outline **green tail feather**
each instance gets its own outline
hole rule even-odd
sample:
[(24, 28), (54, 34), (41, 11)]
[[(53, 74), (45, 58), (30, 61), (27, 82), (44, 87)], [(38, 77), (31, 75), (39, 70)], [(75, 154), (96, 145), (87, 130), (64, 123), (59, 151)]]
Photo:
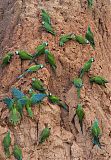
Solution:
[(79, 100), (80, 98), (80, 93), (81, 89), (79, 88), (77, 88), (77, 96)]
[(79, 121), (82, 134), (83, 134), (83, 122), (81, 121)]
[(10, 153), (9, 148), (4, 148), (5, 154), (8, 159), (10, 157)]
[(68, 106), (64, 103), (60, 102), (59, 105), (60, 106), (64, 109), (69, 112), (69, 110)]
[(29, 71), (29, 70), (25, 71), (24, 73), (17, 77), (17, 79), (19, 79), (25, 76)]
[(32, 107), (26, 106), (27, 112), (30, 117), (33, 118), (33, 112), (31, 108)]
[(96, 145), (98, 145), (99, 148), (101, 148), (101, 143), (100, 145), (99, 137), (94, 137), (93, 142), (93, 146)]
[(84, 74), (84, 73), (83, 69), (81, 69), (79, 77), (82, 78)]

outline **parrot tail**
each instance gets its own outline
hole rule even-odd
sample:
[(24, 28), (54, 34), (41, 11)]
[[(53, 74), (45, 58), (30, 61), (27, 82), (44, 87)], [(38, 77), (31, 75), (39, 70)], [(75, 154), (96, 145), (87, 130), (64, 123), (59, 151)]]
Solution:
[(33, 112), (30, 106), (28, 105), (26, 105), (27, 112), (30, 117), (33, 118)]
[(25, 76), (29, 71), (29, 70), (25, 71), (24, 73), (17, 77), (17, 79), (19, 79)]
[(5, 154), (8, 159), (10, 157), (10, 153), (9, 148), (4, 148)]
[(80, 93), (81, 89), (79, 88), (77, 88), (77, 96), (79, 100), (80, 98)]
[(82, 78), (84, 74), (84, 72), (82, 68), (80, 71), (79, 77)]
[(55, 65), (51, 65), (52, 68), (55, 73), (57, 66)]
[(82, 134), (83, 134), (83, 125), (82, 121), (79, 121)]
[(99, 137), (94, 137), (93, 142), (93, 146), (96, 145), (98, 145), (99, 148), (101, 148), (101, 143), (100, 145)]
[(60, 102), (59, 105), (61, 107), (67, 111), (68, 113), (69, 111), (69, 110), (68, 106), (64, 103)]

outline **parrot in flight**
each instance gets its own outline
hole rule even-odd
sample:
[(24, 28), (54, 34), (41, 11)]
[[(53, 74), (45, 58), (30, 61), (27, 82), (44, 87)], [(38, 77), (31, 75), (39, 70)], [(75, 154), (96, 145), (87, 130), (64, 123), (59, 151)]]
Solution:
[(49, 102), (53, 103), (51, 104), (56, 104), (61, 107), (67, 111), (69, 111), (69, 109), (67, 105), (61, 101), (59, 97), (55, 96), (50, 93), (49, 92), (48, 98)]
[(20, 56), (19, 57), (23, 60), (31, 60), (32, 59), (32, 55), (25, 51), (21, 50), (20, 51), (16, 51), (16, 54)]
[(81, 78), (75, 78), (73, 81), (74, 86), (77, 88), (77, 94), (78, 100), (80, 97), (80, 93), (81, 89), (83, 86), (83, 82)]
[(9, 148), (11, 144), (11, 142), (10, 131), (8, 131), (5, 136), (2, 143), (3, 145), (5, 154), (8, 159), (10, 156), (10, 152)]
[(21, 149), (18, 145), (14, 145), (13, 154), (16, 160), (22, 160), (22, 150)]
[(36, 52), (32, 55), (32, 59), (29, 64), (29, 65), (34, 61), (36, 61), (34, 60), (40, 56), (45, 53), (45, 49), (47, 45), (48, 47), (48, 42), (43, 42), (43, 43), (39, 45), (35, 48), (36, 50)]
[(4, 98), (3, 101), (7, 106), (7, 107), (9, 110), (9, 121), (12, 125), (16, 125), (20, 122), (21, 118), (21, 113), (18, 112), (23, 109), (19, 108), (19, 111), (17, 108), (16, 100), (14, 99), (8, 98)]
[(87, 39), (80, 35), (72, 35), (72, 39), (79, 43), (80, 44), (88, 44), (89, 42)]
[(46, 22), (43, 21), (42, 24), (46, 31), (50, 33), (55, 36), (56, 34), (54, 30), (50, 24)]
[(33, 112), (31, 108), (31, 101), (29, 97), (25, 95), (23, 94), (25, 93), (21, 93), (23, 92), (18, 89), (14, 87), (13, 87), (11, 91), (13, 96), (17, 101), (16, 104), (16, 108), (20, 114), (21, 115), (22, 115), (23, 109), (24, 105), (25, 106), (29, 116), (32, 118), (33, 118)]
[(60, 47), (64, 46), (64, 44), (70, 40), (72, 40), (72, 36), (71, 38), (72, 34), (65, 34), (67, 35), (62, 35), (60, 38), (59, 42), (59, 46), (62, 46)]
[(90, 45), (94, 48), (92, 49), (95, 49), (95, 45), (93, 32), (91, 30), (90, 26), (88, 26), (85, 36), (85, 38), (89, 41)]
[(93, 4), (93, 0), (87, 0), (88, 4), (88, 7), (91, 8)]
[(79, 77), (82, 78), (85, 72), (88, 72), (90, 70), (92, 63), (93, 61), (94, 63), (94, 58), (90, 58), (83, 66), (83, 68), (81, 69)]
[(75, 117), (77, 114), (77, 116), (79, 120), (79, 122), (81, 129), (82, 135), (83, 133), (83, 121), (85, 114), (85, 113), (81, 104), (78, 104), (76, 110), (76, 112), (73, 119), (73, 122)]
[(43, 9), (42, 10), (42, 22), (45, 22), (49, 24), (50, 26), (51, 24), (51, 19), (48, 13)]
[(91, 129), (91, 133), (93, 138), (93, 146), (95, 145), (99, 145), (97, 146), (101, 148), (101, 145), (99, 140), (101, 133), (101, 132), (98, 121), (96, 118), (92, 125)]
[(107, 80), (104, 78), (100, 76), (95, 76), (90, 78), (90, 83), (93, 83), (91, 84), (95, 83), (99, 85), (105, 86), (106, 88), (105, 83), (109, 83), (108, 80)]
[(23, 74), (16, 78), (19, 79), (23, 77), (28, 73), (30, 73), (38, 71), (38, 70), (43, 68), (44, 66), (41, 64), (37, 64), (39, 65), (34, 65), (30, 67), (28, 67), (30, 68), (26, 70)]
[[(29, 97), (23, 94), (22, 91), (21, 91), (18, 89), (14, 87), (13, 87), (11, 92), (12, 92), (13, 97), (18, 100), (17, 103), (19, 100), (23, 107), (24, 106), (25, 106), (29, 116), (32, 118), (33, 118), (33, 112), (31, 108), (31, 106), (39, 103), (46, 97), (47, 97), (47, 94), (39, 93), (38, 94), (34, 93), (32, 94), (31, 92), (31, 97)], [(22, 108), (19, 108), (18, 111), (20, 110), (20, 114), (21, 114), (21, 110), (20, 109)]]
[(49, 63), (53, 70), (55, 71), (57, 67), (56, 64), (55, 58), (53, 54), (48, 50), (45, 50), (45, 55), (46, 63)]
[(50, 136), (50, 132), (51, 128), (48, 127), (48, 124), (45, 124), (45, 127), (42, 131), (39, 138), (39, 144), (41, 144)]
[(45, 92), (46, 88), (44, 88), (42, 81), (38, 79), (34, 78), (32, 78), (32, 88), (35, 90), (37, 90), (41, 92)]
[(9, 52), (3, 57), (1, 67), (3, 67), (10, 63), (11, 60), (13, 56), (13, 53)]

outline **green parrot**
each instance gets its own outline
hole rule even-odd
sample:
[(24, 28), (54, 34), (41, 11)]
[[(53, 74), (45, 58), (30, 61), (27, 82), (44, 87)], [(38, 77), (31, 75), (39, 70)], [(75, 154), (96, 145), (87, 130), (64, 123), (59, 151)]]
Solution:
[(75, 112), (74, 119), (77, 114), (79, 121), (79, 122), (81, 129), (82, 135), (83, 133), (83, 121), (85, 114), (85, 113), (81, 104), (78, 104), (76, 110), (76, 114)]
[(23, 112), (23, 107), (24, 107), (19, 99), (18, 101), (17, 99), (16, 104), (16, 108), (19, 113), (20, 113), (20, 114), (22, 118)]
[(83, 86), (83, 82), (81, 78), (75, 78), (73, 81), (74, 86), (77, 88), (77, 95), (79, 99), (80, 97), (80, 93), (81, 89)]
[(16, 125), (20, 122), (21, 118), (21, 116), (19, 112), (18, 111), (15, 106), (14, 106), (10, 112), (9, 115), (9, 122), (13, 125), (15, 126)]
[(20, 56), (19, 57), (23, 60), (31, 60), (32, 59), (32, 55), (25, 51), (21, 50), (20, 51), (16, 51), (16, 54)]
[(52, 93), (49, 93), (48, 98), (48, 99), (52, 104), (56, 104), (61, 107), (67, 111), (69, 111), (68, 106), (60, 100), (60, 98), (51, 94)]
[(32, 59), (29, 64), (30, 64), (38, 57), (45, 53), (45, 49), (47, 45), (48, 47), (48, 42), (43, 42), (43, 43), (39, 45), (35, 48), (36, 50), (36, 52), (32, 55)]
[(9, 148), (11, 144), (11, 141), (10, 132), (8, 131), (5, 136), (2, 143), (3, 145), (5, 154), (8, 159), (10, 156), (10, 152)]
[(26, 98), (27, 100), (26, 105), (26, 109), (29, 116), (29, 117), (33, 118), (33, 112), (31, 106), (31, 99), (27, 97)]
[(32, 88), (35, 90), (37, 90), (41, 92), (45, 92), (46, 89), (45, 89), (41, 80), (34, 78), (32, 78)]
[(90, 44), (93, 48), (94, 49), (95, 49), (95, 45), (93, 32), (91, 30), (90, 26), (88, 26), (85, 37), (89, 42)]
[(45, 54), (46, 62), (49, 63), (53, 70), (55, 71), (57, 67), (56, 64), (55, 58), (53, 54), (48, 50), (45, 50)]
[(18, 145), (14, 145), (13, 154), (16, 160), (22, 160), (22, 150), (21, 149)]
[(65, 34), (67, 35), (62, 35), (60, 38), (59, 42), (59, 46), (64, 46), (64, 44), (70, 40), (72, 40), (72, 36), (71, 38), (72, 34)]
[(93, 4), (93, 0), (87, 0), (88, 4), (88, 7), (91, 8)]
[(91, 128), (91, 132), (93, 139), (93, 146), (95, 145), (99, 145), (97, 146), (101, 148), (101, 145), (99, 140), (101, 133), (100, 127), (99, 126), (98, 121), (99, 120), (95, 119), (94, 123), (93, 123)]
[(92, 63), (93, 61), (94, 63), (94, 58), (90, 58), (83, 66), (83, 68), (81, 69), (79, 77), (82, 78), (85, 72), (88, 72), (90, 70)]
[(3, 67), (10, 63), (11, 60), (13, 56), (13, 53), (9, 52), (3, 57), (1, 67)]
[(76, 41), (80, 44), (88, 44), (89, 42), (87, 39), (80, 35), (72, 35), (72, 39)]
[(21, 78), (25, 76), (23, 75), (27, 75), (25, 74), (30, 73), (38, 71), (38, 70), (43, 68), (44, 66), (41, 64), (37, 64), (39, 65), (34, 65), (30, 67), (28, 67), (30, 68), (26, 70), (23, 74), (16, 78), (19, 79)]
[(45, 127), (42, 131), (39, 138), (39, 144), (41, 144), (50, 136), (50, 132), (51, 128), (50, 129), (46, 123), (45, 126)]
[(109, 83), (108, 80), (107, 80), (104, 78), (100, 76), (95, 76), (90, 78), (90, 83), (93, 83), (91, 84), (95, 83), (99, 85), (101, 85), (105, 87), (106, 87), (105, 83)]
[(42, 21), (48, 23), (50, 26), (51, 24), (51, 19), (48, 13), (43, 9), (42, 10)]
[(55, 36), (56, 34), (54, 31), (54, 30), (51, 25), (46, 22), (42, 22), (42, 24), (46, 31), (50, 33)]

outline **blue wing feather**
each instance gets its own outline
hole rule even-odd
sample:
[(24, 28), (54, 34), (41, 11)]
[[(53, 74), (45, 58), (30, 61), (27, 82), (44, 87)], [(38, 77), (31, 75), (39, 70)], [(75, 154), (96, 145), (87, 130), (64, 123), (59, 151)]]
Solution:
[(22, 92), (18, 89), (14, 87), (14, 89), (13, 87), (11, 91), (13, 96), (13, 97), (17, 99), (21, 99), (26, 95), (22, 94), (24, 93)]
[(6, 97), (8, 98), (4, 98), (3, 101), (6, 105), (9, 110), (11, 110), (13, 106), (14, 102), (14, 100), (10, 98)]
[(18, 101), (22, 106), (26, 105), (27, 101), (27, 99), (25, 98), (21, 98), (23, 99), (19, 99)]
[(31, 102), (33, 105), (38, 103), (42, 101), (46, 96), (47, 98), (47, 94), (37, 93), (39, 94), (34, 94), (31, 98)]

